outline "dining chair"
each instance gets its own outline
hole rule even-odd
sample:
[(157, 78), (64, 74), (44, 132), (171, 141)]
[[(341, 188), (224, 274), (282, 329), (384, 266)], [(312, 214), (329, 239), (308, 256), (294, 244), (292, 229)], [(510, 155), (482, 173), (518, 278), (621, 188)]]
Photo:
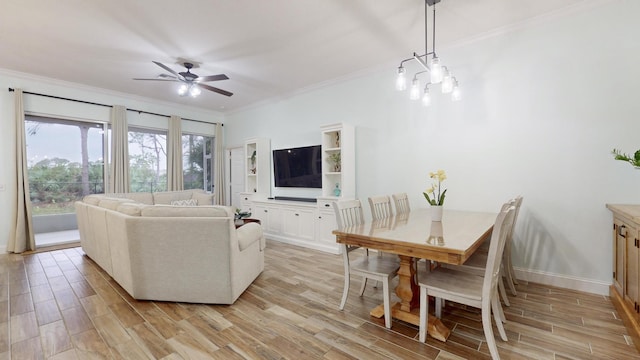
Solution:
[[(503, 275), (506, 279), (506, 283), (509, 288), (512, 295), (516, 296), (517, 292), (515, 287), (518, 283), (512, 261), (512, 251), (513, 235), (515, 231), (515, 227), (523, 199), (523, 196), (518, 196), (512, 200), (516, 209), (514, 221), (511, 231), (507, 239), (504, 252), (503, 267)], [(477, 264), (482, 264), (486, 262), (481, 257), (486, 257), (490, 242), (486, 242), (476, 251), (478, 259), (474, 259), (475, 254), (468, 260), (470, 265)]]
[(392, 208), (391, 201), (390, 197), (386, 195), (378, 196), (369, 197), (368, 200), (370, 207), (373, 221), (379, 220), (381, 219), (390, 217), (394, 215)]
[(489, 256), (484, 276), (479, 276), (443, 267), (438, 267), (430, 272), (423, 270), (418, 272), (418, 280), (420, 292), (419, 340), (425, 343), (427, 332), (428, 310), (428, 296), (436, 297), (436, 317), (441, 318), (440, 305), (443, 299), (482, 309), (481, 310), (482, 323), (484, 333), (490, 353), (493, 359), (500, 359), (492, 327), (491, 316), (492, 310), (497, 328), (503, 341), (508, 341), (500, 316), (500, 307), (497, 290), (503, 251), (505, 247), (506, 240), (513, 224), (515, 213), (515, 207), (507, 202), (502, 208), (495, 221), (489, 251)]
[[(478, 250), (466, 260), (464, 264), (459, 265), (445, 264), (441, 264), (444, 267), (481, 276), (484, 274), (488, 258), (488, 251), (490, 240), (483, 243), (483, 248)], [(510, 306), (510, 302), (506, 293), (503, 277), (506, 278), (508, 283), (513, 287), (512, 292), (515, 297), (515, 287), (510, 282), (510, 277), (506, 275), (508, 271), (506, 267), (507, 265), (507, 251), (512, 233), (511, 230), (507, 237), (503, 254), (502, 264), (500, 270), (501, 275), (498, 279), (498, 290), (501, 298), (505, 306)], [(514, 225), (518, 210), (518, 198), (507, 201), (509, 202), (506, 203), (516, 207), (516, 212), (514, 216)], [(505, 320), (501, 307), (500, 315), (503, 321)], [(513, 225), (510, 229), (513, 230)]]
[[(351, 261), (349, 254), (354, 250), (358, 249), (360, 246), (341, 244), (344, 267), (344, 285), (343, 294), (339, 309), (343, 310), (347, 300), (350, 284), (350, 275), (363, 276), (362, 284), (360, 290), (360, 296), (363, 296), (366, 285), (368, 279), (379, 281), (383, 283), (383, 301), (385, 324), (385, 328), (391, 328), (391, 291), (390, 282), (397, 274), (399, 267), (399, 262), (397, 257), (384, 256), (369, 256), (368, 248), (364, 256)], [(362, 206), (360, 200), (344, 200), (335, 202), (334, 201), (333, 206), (335, 213), (338, 227), (341, 228), (363, 225), (364, 221)]]
[(407, 193), (395, 193), (397, 194), (392, 194), (392, 198), (394, 202), (396, 214), (400, 214), (409, 213), (410, 211), (410, 206)]

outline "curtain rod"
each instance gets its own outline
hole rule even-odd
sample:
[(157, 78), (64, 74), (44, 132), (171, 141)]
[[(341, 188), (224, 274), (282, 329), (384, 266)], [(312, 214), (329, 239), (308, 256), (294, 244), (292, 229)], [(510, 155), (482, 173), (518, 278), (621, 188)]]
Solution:
[[(110, 105), (93, 102), (81, 100), (62, 97), (57, 96), (38, 93), (23, 91), (23, 94), (26, 94), (39, 96), (57, 99), (75, 102), (105, 107), (113, 107)], [(131, 109), (127, 108), (126, 110), (129, 111), (136, 112), (140, 114), (145, 114), (152, 115), (169, 118), (171, 116), (162, 114), (144, 111), (143, 110)], [(180, 119), (185, 120), (197, 122), (215, 125), (218, 123), (213, 123), (204, 121), (185, 118)], [(16, 90), (12, 88), (8, 88), (8, 92), (13, 92)], [(225, 124), (220, 124), (223, 126)]]

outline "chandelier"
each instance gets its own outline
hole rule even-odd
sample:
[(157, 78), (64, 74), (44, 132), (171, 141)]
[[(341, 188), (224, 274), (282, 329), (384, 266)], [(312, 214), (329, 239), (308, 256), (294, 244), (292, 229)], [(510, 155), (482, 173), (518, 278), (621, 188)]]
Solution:
[[(445, 94), (451, 93), (452, 102), (461, 100), (461, 93), (458, 85), (458, 81), (447, 66), (442, 65), (436, 53), (435, 42), (435, 23), (436, 15), (434, 6), (442, 0), (425, 0), (425, 53), (419, 56), (415, 51), (411, 58), (402, 60), (398, 69), (398, 76), (396, 80), (396, 90), (401, 91), (406, 90), (407, 86), (406, 70), (404, 64), (407, 62), (415, 60), (421, 65), (421, 70), (416, 72), (413, 77), (409, 95), (410, 100), (417, 100), (421, 98), (423, 106), (430, 106), (431, 102), (430, 88), (440, 83), (441, 92)], [(428, 26), (427, 22), (428, 16), (428, 6), (433, 6), (433, 17), (432, 52), (428, 51)], [(419, 75), (430, 73), (428, 77), (421, 95), (421, 88), (419, 80)]]

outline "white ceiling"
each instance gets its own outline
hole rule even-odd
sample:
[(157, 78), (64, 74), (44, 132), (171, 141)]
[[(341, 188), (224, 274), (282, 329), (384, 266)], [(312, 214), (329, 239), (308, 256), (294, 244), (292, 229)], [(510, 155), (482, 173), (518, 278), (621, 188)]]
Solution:
[[(424, 0), (184, 0), (179, 2), (166, 0), (3, 0), (0, 9), (0, 68), (82, 84), (140, 96), (225, 112), (241, 108), (255, 103), (289, 95), (299, 90), (337, 79), (368, 69), (395, 66), (414, 52), (424, 53)], [(437, 6), (437, 48), (581, 3), (588, 0), (443, 0)], [(151, 62), (159, 61), (177, 71), (184, 71), (180, 59), (185, 59), (200, 65), (192, 71), (199, 75), (227, 74), (229, 80), (206, 83), (235, 93), (231, 98), (207, 91), (197, 98), (179, 97), (176, 93), (177, 83), (156, 81), (135, 81), (131, 78), (154, 78), (165, 71)]]

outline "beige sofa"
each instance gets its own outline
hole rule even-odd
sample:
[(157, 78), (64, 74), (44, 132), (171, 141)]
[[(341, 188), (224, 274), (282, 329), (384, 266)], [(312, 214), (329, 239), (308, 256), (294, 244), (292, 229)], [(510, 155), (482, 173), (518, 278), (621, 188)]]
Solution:
[[(264, 253), (265, 241), (261, 226), (256, 223), (250, 223), (236, 229), (234, 225), (234, 211), (229, 207), (212, 205), (212, 195), (197, 190), (177, 192), (90, 195), (75, 203), (82, 248), (86, 254), (102, 268), (135, 299), (201, 303), (232, 304), (246, 289), (264, 269)], [(170, 204), (191, 199), (198, 201), (198, 206), (179, 206)]]

